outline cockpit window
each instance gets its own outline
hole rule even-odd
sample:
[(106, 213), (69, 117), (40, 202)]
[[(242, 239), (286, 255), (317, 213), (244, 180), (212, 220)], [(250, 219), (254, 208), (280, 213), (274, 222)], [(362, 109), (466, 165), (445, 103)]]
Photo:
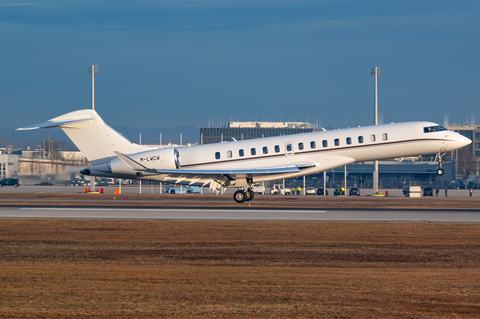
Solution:
[(424, 133), (434, 132), (445, 131), (449, 130), (442, 126), (431, 126), (429, 127), (424, 127)]

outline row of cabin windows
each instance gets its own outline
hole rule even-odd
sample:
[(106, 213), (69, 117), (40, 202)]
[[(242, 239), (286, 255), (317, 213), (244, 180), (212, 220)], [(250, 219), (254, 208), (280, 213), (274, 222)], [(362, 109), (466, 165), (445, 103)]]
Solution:
[[(292, 152), (293, 148), (293, 144), (289, 142), (286, 146), (286, 152)], [(250, 148), (250, 154), (254, 157), (257, 153), (256, 148)], [(275, 144), (274, 149), (274, 153), (280, 153), (280, 146)], [(334, 146), (340, 146), (340, 140), (341, 139), (338, 138), (334, 139)], [(358, 136), (358, 143), (360, 144), (364, 143), (364, 136)], [(347, 146), (352, 144), (352, 138), (347, 136), (346, 141)], [(311, 140), (310, 145), (311, 150), (316, 148), (316, 142)], [(304, 142), (300, 142), (298, 145), (298, 150), (304, 150)], [(261, 149), (263, 154), (268, 154), (268, 148), (269, 147), (265, 146)], [(382, 141), (387, 141), (388, 137), (387, 133), (382, 133)], [(370, 137), (370, 142), (375, 142), (377, 137), (373, 133)], [(244, 149), (239, 149), (239, 157), (244, 157), (245, 155)], [(322, 144), (323, 148), (328, 147), (328, 141), (323, 139)], [(227, 158), (232, 158), (233, 154), (230, 149), (227, 153)], [(218, 159), (221, 157), (220, 152), (215, 152), (215, 158)]]

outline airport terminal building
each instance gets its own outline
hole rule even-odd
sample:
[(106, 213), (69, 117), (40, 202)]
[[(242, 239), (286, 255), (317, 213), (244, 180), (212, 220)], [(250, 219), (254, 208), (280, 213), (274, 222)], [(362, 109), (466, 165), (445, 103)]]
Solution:
[(200, 128), (200, 144), (204, 144), (217, 143), (226, 141), (252, 139), (257, 138), (276, 136), (295, 134), (312, 132), (319, 130), (315, 124), (304, 122), (227, 122), (224, 127), (206, 127)]

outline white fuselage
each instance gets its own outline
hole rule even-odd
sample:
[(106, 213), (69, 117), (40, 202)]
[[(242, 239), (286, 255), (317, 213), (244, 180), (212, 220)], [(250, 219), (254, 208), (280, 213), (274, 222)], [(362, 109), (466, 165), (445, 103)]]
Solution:
[[(442, 153), (468, 145), (471, 141), (457, 133), (447, 130), (425, 132), (426, 128), (439, 127), (436, 123), (426, 122), (408, 122), (403, 123), (351, 128), (246, 140), (175, 148), (150, 150), (128, 155), (132, 159), (148, 168), (158, 169), (199, 170), (224, 170), (269, 168), (305, 165), (310, 167), (294, 173), (255, 175), (253, 182), (258, 182), (306, 175), (320, 172), (356, 162), (419, 155)], [(176, 182), (165, 175), (146, 176), (140, 177), (129, 173), (129, 168), (118, 158), (112, 159), (108, 167), (117, 167), (110, 173), (101, 168), (97, 170), (95, 166), (90, 168), (93, 176), (108, 176), (172, 182)], [(231, 187), (245, 187), (245, 182), (238, 179), (230, 184)]]

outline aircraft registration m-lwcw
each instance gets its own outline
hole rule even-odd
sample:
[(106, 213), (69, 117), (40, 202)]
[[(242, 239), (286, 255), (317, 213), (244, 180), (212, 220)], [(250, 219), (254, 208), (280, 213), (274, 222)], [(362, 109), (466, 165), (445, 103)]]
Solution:
[(439, 159), (438, 175), (443, 174), (441, 157), (448, 151), (455, 150), (471, 143), (470, 139), (432, 122), (410, 122), (351, 128), (219, 143), (181, 147), (160, 148), (132, 143), (107, 125), (94, 110), (79, 110), (62, 115), (43, 123), (17, 129), (28, 130), (43, 128), (61, 127), (92, 165), (80, 172), (85, 175), (157, 181), (202, 186), (209, 184), (211, 188), (217, 190), (221, 187), (238, 187), (233, 199), (239, 203), (253, 199), (252, 185), (261, 182), (289, 178), (317, 173), (356, 162), (420, 155), (437, 154)]

